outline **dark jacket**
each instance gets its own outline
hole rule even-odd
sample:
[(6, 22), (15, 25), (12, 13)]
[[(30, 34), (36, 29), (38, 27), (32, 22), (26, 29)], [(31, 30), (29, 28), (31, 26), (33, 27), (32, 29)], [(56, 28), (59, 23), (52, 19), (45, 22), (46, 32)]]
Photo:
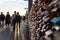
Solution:
[(21, 16), (20, 15), (16, 15), (16, 21), (19, 22), (21, 21)]
[(1, 17), (2, 22), (5, 18), (5, 15), (2, 14)]
[(0, 16), (0, 21), (1, 19), (1, 14)]
[(10, 15), (6, 15), (6, 23), (10, 23)]

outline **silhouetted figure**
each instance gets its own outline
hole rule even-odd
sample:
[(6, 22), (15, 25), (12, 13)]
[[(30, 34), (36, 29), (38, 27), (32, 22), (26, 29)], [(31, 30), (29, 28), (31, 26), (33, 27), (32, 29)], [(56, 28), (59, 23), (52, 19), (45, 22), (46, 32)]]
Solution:
[(17, 26), (18, 24), (20, 29), (21, 17), (19, 14), (19, 13), (18, 11), (16, 17), (17, 21), (16, 19), (17, 24)]
[(15, 30), (16, 18), (15, 20), (16, 16), (16, 11), (14, 11), (14, 14), (12, 16), (12, 21), (13, 29), (15, 32)]
[(23, 20), (26, 20), (26, 18), (27, 17), (23, 16)]
[(0, 26), (1, 24), (1, 14), (0, 16)]
[(4, 16), (3, 12), (1, 12), (1, 25), (4, 26), (5, 14)]
[(7, 13), (5, 22), (7, 27), (8, 25), (9, 27), (10, 21), (10, 15), (8, 11)]

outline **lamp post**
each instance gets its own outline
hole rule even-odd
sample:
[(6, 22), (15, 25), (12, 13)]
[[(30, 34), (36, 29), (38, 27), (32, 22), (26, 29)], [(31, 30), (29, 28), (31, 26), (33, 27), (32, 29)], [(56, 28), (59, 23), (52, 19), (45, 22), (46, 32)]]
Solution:
[(28, 0), (28, 11), (30, 11), (32, 6), (33, 0)]
[(23, 8), (26, 10), (26, 14), (25, 15), (28, 20), (28, 8)]

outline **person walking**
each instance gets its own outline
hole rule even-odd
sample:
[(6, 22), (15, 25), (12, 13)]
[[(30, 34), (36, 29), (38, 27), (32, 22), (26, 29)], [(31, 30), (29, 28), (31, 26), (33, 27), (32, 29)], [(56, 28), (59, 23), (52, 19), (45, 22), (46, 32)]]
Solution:
[(19, 14), (19, 13), (18, 11), (16, 17), (17, 21), (16, 19), (17, 23), (17, 26), (18, 24), (20, 29), (21, 17)]
[(1, 24), (1, 14), (0, 16), (0, 26)]
[(14, 14), (12, 16), (12, 21), (13, 29), (15, 32), (15, 30), (16, 18), (15, 20), (16, 16), (16, 11), (14, 11)]
[(1, 14), (0, 16), (0, 28), (1, 26)]
[(10, 15), (8, 11), (7, 13), (5, 22), (7, 27), (8, 25), (9, 27), (10, 21)]
[(5, 14), (4, 16), (3, 12), (1, 12), (1, 24), (2, 28), (4, 26)]

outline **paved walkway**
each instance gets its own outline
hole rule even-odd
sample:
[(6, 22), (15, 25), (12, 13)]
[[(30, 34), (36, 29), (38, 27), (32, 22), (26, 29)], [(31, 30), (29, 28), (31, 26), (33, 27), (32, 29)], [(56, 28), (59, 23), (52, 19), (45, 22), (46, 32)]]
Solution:
[[(28, 28), (25, 22), (22, 22), (19, 30), (18, 26), (16, 26), (15, 31), (14, 33), (13, 31), (13, 27), (12, 26), (8, 27), (4, 26), (6, 27), (0, 29), (0, 40), (29, 40), (29, 35), (28, 37), (29, 33)], [(15, 34), (15, 35), (14, 36), (14, 34)]]

